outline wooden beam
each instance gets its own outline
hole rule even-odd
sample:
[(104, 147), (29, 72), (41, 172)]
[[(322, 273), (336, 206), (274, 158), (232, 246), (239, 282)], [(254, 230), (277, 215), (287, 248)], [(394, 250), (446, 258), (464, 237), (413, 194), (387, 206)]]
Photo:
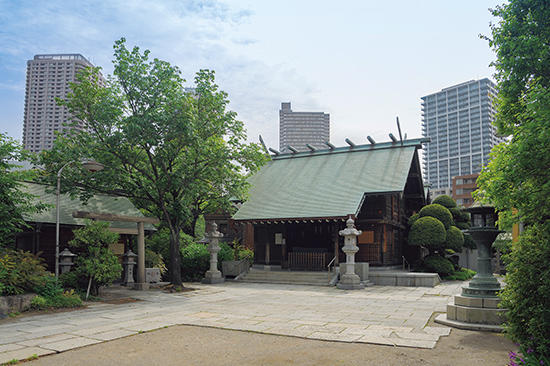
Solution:
[(136, 223), (140, 222), (144, 223), (155, 224), (160, 224), (160, 219), (151, 217), (129, 216), (112, 214), (102, 213), (98, 213), (82, 211), (73, 211), (72, 216), (76, 218), (82, 218), (95, 219), (107, 221), (135, 222)]
[(138, 231), (137, 229), (121, 228), (115, 228), (109, 227), (108, 230), (115, 233), (122, 234), (134, 235), (138, 235)]

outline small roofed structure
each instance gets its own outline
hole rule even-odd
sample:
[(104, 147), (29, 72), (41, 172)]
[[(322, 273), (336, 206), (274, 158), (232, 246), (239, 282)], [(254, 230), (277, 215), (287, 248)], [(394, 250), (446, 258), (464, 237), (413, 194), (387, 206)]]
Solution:
[[(271, 160), (249, 179), (251, 186), (249, 193), (250, 199), (244, 203), (233, 217), (234, 222), (245, 224), (245, 245), (255, 248), (255, 263), (280, 266), (291, 269), (322, 269), (334, 257), (340, 262), (344, 260), (341, 250), (344, 241), (337, 233), (345, 227), (345, 221), (350, 217), (354, 218), (356, 227), (363, 232), (357, 239), (359, 250), (355, 258), (357, 262), (368, 262), (372, 265), (385, 266), (402, 263), (403, 254), (411, 260), (418, 254), (416, 248), (405, 248), (404, 237), (408, 218), (426, 204), (426, 198), (421, 173), (418, 151), (429, 138), (362, 144), (349, 144), (345, 147), (336, 147), (330, 144), (328, 149), (320, 149), (297, 153), (273, 155)], [(299, 258), (313, 257), (311, 253), (322, 260), (314, 266), (305, 265)]]
[[(50, 209), (39, 213), (33, 214), (26, 218), (26, 222), (32, 227), (17, 235), (16, 248), (35, 253), (42, 252), (41, 256), (44, 258), (49, 270), (53, 270), (55, 263), (55, 252), (56, 198), (55, 193), (47, 193), (44, 185), (29, 183), (23, 183), (27, 192), (37, 197), (37, 201), (54, 206)], [(72, 230), (85, 225), (85, 219), (73, 217), (73, 211), (82, 211), (106, 214), (139, 217), (146, 219), (143, 215), (127, 198), (96, 194), (85, 204), (78, 199), (71, 199), (67, 194), (61, 194), (60, 199), (60, 249), (68, 248), (68, 243), (73, 237)], [(139, 235), (135, 222), (110, 221), (110, 226), (109, 230), (121, 234), (121, 238), (118, 244), (114, 245), (111, 249), (118, 255), (123, 255), (128, 249), (129, 235)], [(145, 232), (157, 231), (155, 227), (151, 224), (144, 224)]]

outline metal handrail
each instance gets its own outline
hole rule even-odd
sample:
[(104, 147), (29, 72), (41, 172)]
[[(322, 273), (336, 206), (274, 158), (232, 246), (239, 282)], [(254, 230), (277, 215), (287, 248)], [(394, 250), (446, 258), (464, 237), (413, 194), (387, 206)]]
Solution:
[(241, 264), (245, 262), (245, 261), (248, 262), (248, 260), (250, 257), (250, 255), (248, 255), (240, 261), (237, 265), (239, 275), (239, 277), (242, 272), (241, 271)]
[(330, 268), (332, 264), (337, 258), (336, 255), (329, 263), (327, 266), (328, 270), (328, 281), (330, 284), (331, 278), (330, 274), (331, 272)]
[(410, 264), (405, 257), (406, 256), (402, 256), (403, 262), (403, 272), (405, 272), (405, 263), (407, 263), (408, 267), (408, 271), (410, 271)]

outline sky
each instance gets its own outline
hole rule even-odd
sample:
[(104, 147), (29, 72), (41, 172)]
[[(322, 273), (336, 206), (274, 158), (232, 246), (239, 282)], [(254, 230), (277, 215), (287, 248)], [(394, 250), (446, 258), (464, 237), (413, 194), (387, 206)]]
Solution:
[(236, 112), (247, 130), (249, 142), (258, 142), (261, 134), (267, 146), (278, 149), (279, 113), (281, 102), (291, 102), (292, 111), (312, 111), (329, 113), (331, 122), (331, 142), (337, 146), (344, 146), (347, 137), (357, 144), (367, 144), (367, 134), (380, 142), (389, 140), (388, 133), (398, 136), (396, 117), (400, 120), (402, 132), (410, 138), (421, 137), (421, 97), (462, 82), (492, 77), (494, 70), (490, 65), (496, 56), (479, 34), (490, 36), (490, 22), (496, 22), (488, 10), (504, 2), (500, 0), (426, 0), (420, 1), (400, 0), (388, 1), (358, 0), (282, 0), (274, 1), (254, 0), (77, 0), (0, 0), (0, 131), (17, 140), (22, 137), (26, 64), (35, 54), (80, 53), (102, 69), (104, 74), (112, 74), (113, 44), (124, 36), (127, 48), (149, 49), (151, 58), (159, 58), (179, 67), (190, 87), (199, 69), (215, 70), (217, 85), (229, 94), (229, 108)]

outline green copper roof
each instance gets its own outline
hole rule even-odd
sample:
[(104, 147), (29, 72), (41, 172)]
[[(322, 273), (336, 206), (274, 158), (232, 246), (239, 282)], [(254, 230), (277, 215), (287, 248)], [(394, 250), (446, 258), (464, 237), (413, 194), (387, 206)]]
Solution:
[[(85, 226), (85, 219), (73, 218), (72, 211), (84, 211), (100, 213), (106, 213), (131, 216), (145, 216), (126, 198), (98, 194), (91, 198), (85, 206), (78, 198), (73, 200), (67, 195), (62, 194), (60, 197), (60, 225), (70, 225)], [(50, 204), (55, 206), (50, 209), (41, 213), (31, 215), (26, 220), (31, 222), (56, 223), (56, 194), (45, 193), (45, 186), (31, 183), (23, 183), (27, 188), (29, 193), (38, 197), (37, 200), (46, 204)], [(129, 222), (120, 222), (110, 222), (112, 228), (132, 229), (136, 229), (138, 224)], [(156, 230), (152, 224), (145, 224), (145, 230)]]
[(416, 151), (428, 139), (404, 140), (402, 146), (401, 142), (374, 144), (297, 153), (277, 155), (248, 180), (251, 184), (249, 201), (245, 202), (234, 216), (235, 220), (254, 220), (344, 217), (350, 214), (357, 214), (365, 194), (388, 192), (399, 192), (404, 190), (410, 168)]

